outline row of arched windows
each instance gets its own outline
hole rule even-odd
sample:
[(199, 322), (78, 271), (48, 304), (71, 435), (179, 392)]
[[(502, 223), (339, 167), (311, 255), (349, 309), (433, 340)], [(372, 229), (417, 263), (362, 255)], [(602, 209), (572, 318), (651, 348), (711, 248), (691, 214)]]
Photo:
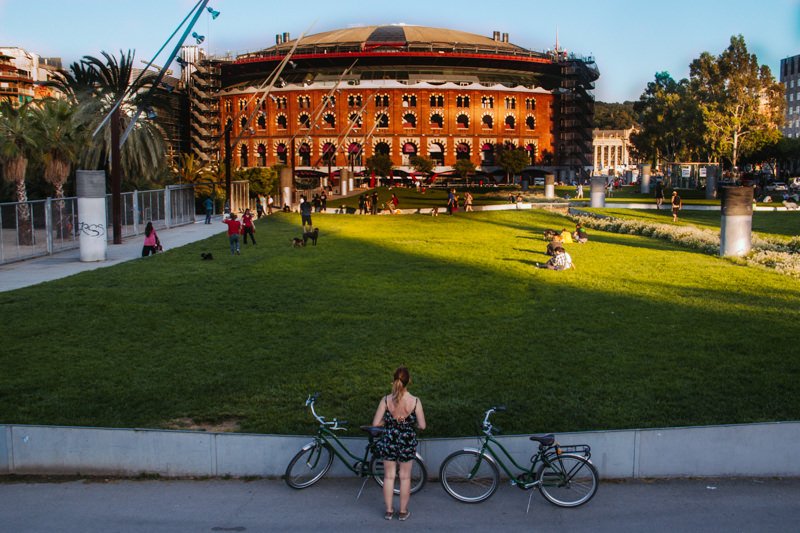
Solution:
[[(312, 147), (307, 143), (301, 143), (297, 149), (298, 162), (300, 166), (309, 166), (319, 164), (337, 164), (336, 147), (331, 142), (326, 142), (321, 146), (319, 158), (313, 161)], [(361, 144), (354, 142), (343, 148), (343, 155), (349, 165), (361, 166), (364, 158), (364, 152)], [(437, 166), (443, 166), (445, 149), (442, 143), (432, 142), (428, 147), (428, 156)], [(481, 147), (481, 161), (483, 165), (491, 166), (495, 164), (495, 151), (496, 145), (491, 143), (483, 143)], [(255, 152), (255, 166), (263, 167), (267, 166), (267, 147), (263, 144), (257, 144)], [(401, 149), (404, 164), (408, 164), (410, 157), (417, 155), (419, 151), (418, 146), (412, 142), (406, 142)], [(470, 159), (472, 150), (470, 144), (462, 142), (455, 145), (456, 159)], [(289, 156), (286, 144), (280, 142), (276, 147), (275, 152), (277, 163), (287, 165)], [(247, 145), (240, 145), (238, 152), (240, 167), (250, 167), (249, 149)], [(538, 145), (531, 143), (524, 146), (532, 164), (536, 164), (538, 153)], [(373, 149), (374, 154), (390, 155), (391, 150), (389, 144), (385, 142), (378, 142)], [(507, 141), (503, 146), (507, 149), (516, 149), (516, 144)]]

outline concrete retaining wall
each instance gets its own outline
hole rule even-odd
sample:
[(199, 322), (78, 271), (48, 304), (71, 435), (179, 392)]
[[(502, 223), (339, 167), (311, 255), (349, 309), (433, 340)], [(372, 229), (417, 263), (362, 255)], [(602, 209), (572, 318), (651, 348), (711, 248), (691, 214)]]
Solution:
[[(152, 430), (8, 425), (0, 425), (0, 474), (123, 475), (156, 474), (167, 477), (200, 476), (248, 476), (277, 477), (282, 475), (288, 462), (300, 447), (311, 439), (307, 436), (284, 436)], [(794, 460), (800, 435), (800, 422), (557, 434), (557, 440), (563, 444), (589, 444), (592, 448), (592, 459), (603, 478), (628, 478), (714, 476), (800, 476), (800, 462)], [(419, 451), (425, 459), (431, 477), (437, 477), (439, 466), (446, 456), (458, 449), (477, 446), (478, 438), (422, 439)], [(519, 463), (525, 464), (534, 451), (534, 444), (525, 436), (506, 436), (498, 438)], [(345, 442), (359, 457), (363, 452), (366, 439), (348, 437)], [(349, 472), (337, 460), (329, 476), (348, 476)]]

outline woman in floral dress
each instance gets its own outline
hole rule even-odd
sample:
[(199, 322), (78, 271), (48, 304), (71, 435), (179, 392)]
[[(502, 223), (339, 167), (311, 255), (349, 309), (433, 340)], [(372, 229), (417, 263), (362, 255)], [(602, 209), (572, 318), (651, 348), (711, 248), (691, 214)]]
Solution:
[(404, 521), (409, 517), (408, 504), (410, 497), (411, 470), (416, 452), (417, 440), (416, 431), (425, 429), (426, 423), (422, 404), (418, 398), (408, 393), (407, 388), (410, 381), (409, 369), (401, 366), (395, 371), (393, 381), (391, 394), (383, 397), (380, 401), (373, 420), (373, 426), (382, 426), (386, 429), (376, 444), (376, 455), (384, 460), (384, 482), (383, 491), (386, 508), (385, 519), (390, 520), (394, 517), (393, 496), (396, 475), (399, 466), (400, 492), (400, 506), (398, 519)]

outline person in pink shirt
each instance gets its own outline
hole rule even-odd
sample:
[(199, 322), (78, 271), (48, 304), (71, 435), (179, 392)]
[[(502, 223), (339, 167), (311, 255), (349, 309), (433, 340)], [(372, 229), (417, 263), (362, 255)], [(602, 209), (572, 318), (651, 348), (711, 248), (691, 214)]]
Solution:
[(156, 232), (153, 227), (152, 222), (148, 222), (146, 226), (144, 243), (142, 251), (142, 257), (156, 254), (160, 245), (160, 242)]
[(233, 254), (240, 255), (239, 235), (242, 229), (241, 223), (238, 221), (235, 213), (230, 213), (229, 218), (222, 221), (224, 223), (228, 226), (227, 234), (228, 234), (232, 256)]
[(247, 244), (248, 236), (249, 235), (254, 246), (256, 244), (255, 235), (254, 237), (255, 229), (253, 221), (253, 216), (250, 209), (246, 209), (242, 217), (242, 226), (243, 242), (245, 246)]

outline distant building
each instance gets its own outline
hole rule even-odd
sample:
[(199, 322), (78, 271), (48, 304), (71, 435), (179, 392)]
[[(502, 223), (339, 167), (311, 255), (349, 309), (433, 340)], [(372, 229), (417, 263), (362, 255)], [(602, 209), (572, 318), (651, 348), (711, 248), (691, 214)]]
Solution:
[(61, 58), (43, 58), (36, 54), (18, 47), (0, 47), (0, 56), (4, 56), (17, 71), (14, 76), (8, 68), (3, 69), (0, 81), (0, 99), (9, 96), (20, 105), (26, 101), (57, 96), (56, 92), (52, 88), (41, 86), (42, 83), (51, 79), (54, 73), (61, 65)]
[(780, 80), (784, 85), (786, 102), (785, 123), (782, 129), (784, 136), (792, 138), (796, 138), (800, 137), (800, 55), (796, 55), (781, 60), (780, 69)]
[(631, 145), (630, 137), (634, 130), (634, 128), (619, 130), (609, 130), (593, 129), (593, 136), (594, 163), (593, 172), (594, 175), (609, 175), (613, 172), (615, 174), (625, 170), (630, 166), (636, 163), (633, 159), (630, 152)]

